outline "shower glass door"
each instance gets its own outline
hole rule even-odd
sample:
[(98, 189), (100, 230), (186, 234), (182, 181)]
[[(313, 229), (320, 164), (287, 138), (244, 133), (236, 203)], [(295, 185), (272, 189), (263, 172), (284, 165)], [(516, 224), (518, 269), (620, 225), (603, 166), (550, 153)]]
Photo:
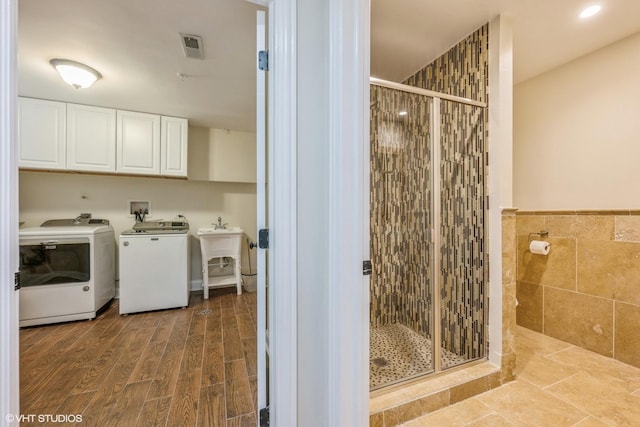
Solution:
[(390, 83), (388, 87), (371, 85), (370, 214), (370, 234), (372, 265), (370, 304), (370, 388), (375, 389), (434, 372), (439, 372), (486, 356), (486, 286), (488, 282), (485, 228), (486, 196), (486, 125), (485, 108), (449, 99), (453, 97), (432, 92), (425, 94), (412, 93), (415, 87), (400, 91), (397, 84)]
[(370, 227), (373, 273), (371, 279), (370, 368), (370, 385), (373, 389), (425, 374), (433, 371), (432, 337), (433, 333), (432, 299), (433, 254), (431, 238), (433, 226), (432, 209), (432, 160), (431, 99), (423, 96), (377, 86), (371, 86), (371, 151), (370, 160), (371, 212)]

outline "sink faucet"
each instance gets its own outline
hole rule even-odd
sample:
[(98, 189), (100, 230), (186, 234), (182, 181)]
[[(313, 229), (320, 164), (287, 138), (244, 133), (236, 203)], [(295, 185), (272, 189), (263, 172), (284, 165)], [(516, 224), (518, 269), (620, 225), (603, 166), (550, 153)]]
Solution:
[(227, 223), (222, 224), (222, 219), (220, 216), (217, 218), (218, 222), (217, 224), (212, 224), (214, 225), (214, 229), (226, 229)]

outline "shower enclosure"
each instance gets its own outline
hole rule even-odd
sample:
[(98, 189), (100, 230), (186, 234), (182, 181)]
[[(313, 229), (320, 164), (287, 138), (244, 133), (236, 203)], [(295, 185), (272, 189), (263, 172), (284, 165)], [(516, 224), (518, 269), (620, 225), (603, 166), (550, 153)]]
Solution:
[(370, 387), (374, 389), (457, 366), (486, 356), (487, 261), (485, 229), (486, 201), (486, 104), (379, 80), (371, 79), (370, 224), (371, 255), (372, 259), (370, 331)]

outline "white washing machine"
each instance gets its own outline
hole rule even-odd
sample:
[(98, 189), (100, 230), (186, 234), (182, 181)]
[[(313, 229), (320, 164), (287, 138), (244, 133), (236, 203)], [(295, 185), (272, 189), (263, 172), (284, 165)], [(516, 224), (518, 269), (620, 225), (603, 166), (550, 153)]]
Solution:
[(133, 229), (121, 233), (119, 243), (119, 276), (120, 314), (139, 312), (188, 306), (189, 300), (190, 272), (190, 250), (187, 220), (180, 218), (175, 220), (141, 222), (136, 224)]
[(107, 220), (85, 218), (72, 220), (50, 220), (37, 227), (27, 228), (19, 230), (21, 286), (19, 300), (19, 326), (29, 326), (95, 318), (97, 311), (115, 296), (115, 238), (114, 231)]

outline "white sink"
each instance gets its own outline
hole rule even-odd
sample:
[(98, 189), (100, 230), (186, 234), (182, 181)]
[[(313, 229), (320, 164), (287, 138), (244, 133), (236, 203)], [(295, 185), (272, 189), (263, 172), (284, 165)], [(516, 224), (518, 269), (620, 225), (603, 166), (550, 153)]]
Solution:
[(224, 229), (216, 229), (211, 227), (207, 228), (199, 228), (197, 234), (198, 235), (216, 235), (216, 234), (220, 235), (239, 234), (243, 234), (243, 230), (239, 227), (232, 227)]
[[(237, 289), (237, 294), (240, 295), (242, 291), (242, 283), (240, 263), (241, 263), (241, 254), (243, 230), (238, 227), (232, 227), (225, 229), (218, 229), (211, 227), (199, 228), (197, 234), (199, 236), (202, 259), (203, 282), (204, 298), (208, 300), (210, 287), (218, 287), (235, 286)], [(209, 275), (209, 268), (220, 264), (220, 258), (233, 258), (234, 262), (234, 273), (230, 275)]]

